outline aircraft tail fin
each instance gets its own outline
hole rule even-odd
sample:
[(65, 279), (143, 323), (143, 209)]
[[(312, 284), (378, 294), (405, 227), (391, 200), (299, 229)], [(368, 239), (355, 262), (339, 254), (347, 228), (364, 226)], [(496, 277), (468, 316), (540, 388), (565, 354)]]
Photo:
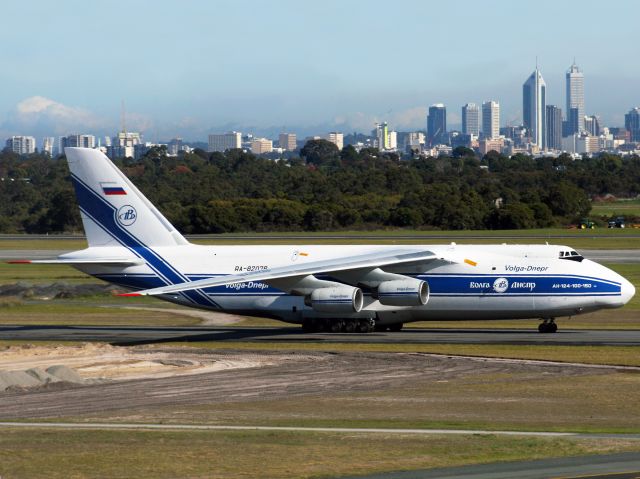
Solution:
[(129, 247), (151, 247), (184, 245), (189, 243), (153, 205), (101, 151), (93, 149), (69, 147), (65, 151), (81, 213), (84, 228), (89, 246), (110, 246), (121, 245)]

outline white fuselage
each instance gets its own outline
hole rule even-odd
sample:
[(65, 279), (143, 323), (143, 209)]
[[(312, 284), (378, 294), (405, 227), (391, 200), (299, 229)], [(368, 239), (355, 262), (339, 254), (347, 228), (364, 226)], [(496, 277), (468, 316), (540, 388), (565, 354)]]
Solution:
[[(621, 307), (633, 296), (635, 289), (626, 279), (606, 267), (585, 259), (570, 258), (570, 247), (547, 245), (452, 245), (402, 246), (417, 251), (429, 250), (445, 259), (414, 266), (398, 266), (383, 268), (388, 272), (417, 278), (428, 282), (430, 292), (428, 302), (423, 306), (384, 306), (364, 290), (364, 306), (359, 313), (341, 314), (319, 312), (306, 305), (304, 296), (287, 293), (264, 282), (248, 282), (160, 296), (164, 299), (193, 307), (278, 319), (297, 324), (308, 318), (374, 318), (380, 324), (429, 320), (458, 320), (548, 318), (576, 315), (601, 309)], [(101, 256), (138, 256), (146, 259), (145, 264), (127, 267), (98, 265), (77, 266), (80, 270), (104, 280), (133, 289), (146, 289), (183, 282), (323, 260), (391, 250), (398, 246), (363, 245), (239, 246), (189, 245), (153, 248), (143, 252), (124, 247), (90, 248), (81, 252), (90, 256), (99, 248)], [(335, 279), (326, 273), (320, 279)], [(560, 258), (566, 251), (568, 257)]]

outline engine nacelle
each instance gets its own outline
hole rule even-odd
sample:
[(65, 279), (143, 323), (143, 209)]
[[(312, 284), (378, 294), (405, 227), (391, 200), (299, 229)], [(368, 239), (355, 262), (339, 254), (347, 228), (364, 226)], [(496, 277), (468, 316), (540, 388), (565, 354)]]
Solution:
[(355, 313), (360, 312), (363, 306), (363, 294), (360, 288), (346, 286), (344, 287), (334, 287), (320, 288), (313, 290), (309, 298), (308, 304), (316, 311), (320, 312), (335, 313)]
[(409, 279), (405, 280), (400, 280), (384, 281), (379, 284), (376, 296), (379, 302), (384, 305), (397, 306), (422, 306), (428, 303), (429, 295), (429, 287), (426, 281), (414, 279)]

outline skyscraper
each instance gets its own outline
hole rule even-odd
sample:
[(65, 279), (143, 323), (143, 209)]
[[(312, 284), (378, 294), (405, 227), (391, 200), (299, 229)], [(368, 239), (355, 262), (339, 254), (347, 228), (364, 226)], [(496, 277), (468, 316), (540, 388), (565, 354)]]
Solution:
[[(574, 63), (570, 67), (566, 74), (566, 109), (567, 115), (570, 113), (572, 108), (577, 108), (577, 117), (578, 121), (577, 130), (570, 133), (579, 133), (584, 131), (585, 103), (584, 102), (584, 77), (583, 73), (576, 64), (574, 59)], [(570, 121), (570, 127), (572, 126)]]
[(545, 110), (546, 104), (546, 85), (538, 68), (536, 68), (523, 85), (523, 124), (528, 129), (532, 142), (542, 149), (546, 147), (545, 139), (546, 135), (546, 114)]
[(500, 122), (500, 107), (498, 102), (494, 101), (487, 101), (482, 104), (482, 126), (483, 138), (488, 139), (496, 138), (499, 136)]
[(547, 149), (552, 150), (562, 150), (562, 110), (554, 105), (546, 105), (546, 141)]
[(630, 132), (630, 142), (640, 142), (640, 107), (636, 107), (629, 111), (625, 116), (625, 126), (626, 130)]
[(470, 135), (479, 136), (480, 126), (480, 120), (479, 107), (474, 103), (468, 103), (462, 107), (462, 132), (466, 135)]
[(584, 118), (585, 126), (585, 130), (589, 135), (594, 136), (599, 136), (601, 133), (601, 125), (600, 118), (596, 115), (591, 115)]
[(445, 104), (439, 103), (430, 106), (428, 111), (427, 124), (427, 135), (429, 144), (433, 145), (439, 143), (445, 142), (445, 136), (447, 131), (446, 126), (446, 109)]

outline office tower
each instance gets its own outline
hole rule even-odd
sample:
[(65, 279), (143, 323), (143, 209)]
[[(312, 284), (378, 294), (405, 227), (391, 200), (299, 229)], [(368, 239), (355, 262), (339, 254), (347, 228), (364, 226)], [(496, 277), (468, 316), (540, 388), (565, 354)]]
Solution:
[(584, 101), (584, 76), (582, 72), (576, 64), (574, 59), (574, 62), (566, 73), (566, 110), (568, 115), (572, 108), (578, 109), (577, 116), (578, 123), (576, 131), (571, 132), (572, 134), (584, 131), (585, 104)]
[(343, 148), (344, 141), (344, 137), (343, 133), (339, 132), (329, 132), (325, 137), (326, 140), (330, 142), (335, 144), (338, 148), (340, 150), (344, 149)]
[(230, 149), (238, 149), (242, 147), (242, 133), (233, 131), (223, 134), (210, 134), (208, 137), (208, 151), (213, 152), (223, 152)]
[(480, 118), (479, 107), (474, 103), (468, 103), (462, 107), (462, 133), (466, 135), (470, 135), (479, 136), (480, 128)]
[(42, 147), (42, 152), (48, 154), (49, 156), (53, 156), (53, 152), (55, 139), (54, 137), (45, 137), (43, 138)]
[(546, 137), (547, 139), (546, 144), (548, 150), (562, 150), (562, 110), (554, 105), (546, 105)]
[(499, 136), (500, 122), (500, 107), (498, 102), (492, 101), (487, 101), (482, 104), (482, 132), (485, 139), (497, 138)]
[(594, 136), (599, 136), (601, 133), (601, 126), (600, 119), (597, 115), (593, 115), (585, 117), (584, 122), (585, 126), (585, 130), (589, 135)]
[(294, 151), (297, 147), (297, 138), (295, 133), (281, 133), (279, 136), (279, 147), (287, 151)]
[(427, 124), (427, 137), (430, 145), (446, 142), (446, 108), (444, 104), (440, 103), (429, 106)]
[(13, 136), (6, 140), (6, 148), (19, 155), (31, 154), (35, 152), (36, 144), (35, 138), (31, 136)]
[(251, 140), (251, 153), (258, 154), (269, 153), (273, 151), (273, 141), (265, 138), (255, 138)]
[(535, 71), (532, 73), (523, 85), (523, 121), (524, 125), (528, 130), (532, 142), (542, 149), (546, 147), (545, 141), (546, 127), (546, 109), (546, 85), (538, 68), (536, 67)]
[(631, 110), (625, 116), (625, 126), (626, 130), (630, 132), (630, 142), (640, 142), (640, 107), (636, 107)]
[(580, 118), (579, 108), (575, 107), (571, 107), (567, 112), (567, 116), (565, 128), (563, 134), (565, 137), (577, 134), (584, 130), (583, 126), (584, 120)]
[(385, 150), (389, 149), (389, 137), (388, 135), (389, 133), (387, 121), (382, 123), (376, 123), (375, 131), (376, 143), (379, 150)]

